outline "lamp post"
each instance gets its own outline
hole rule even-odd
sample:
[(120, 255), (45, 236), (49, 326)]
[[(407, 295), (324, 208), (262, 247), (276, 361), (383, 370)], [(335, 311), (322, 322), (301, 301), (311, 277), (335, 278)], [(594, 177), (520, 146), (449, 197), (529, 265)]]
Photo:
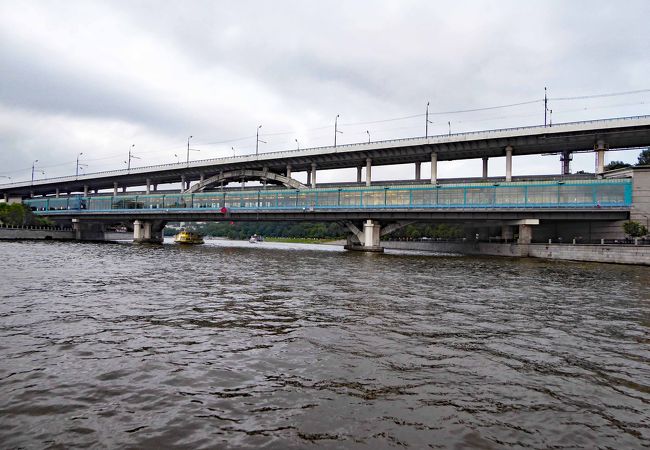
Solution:
[(369, 130), (366, 130), (366, 132), (368, 136), (368, 143), (372, 142), (371, 141), (371, 139), (370, 135)]
[(130, 170), (130, 167), (131, 159), (140, 159), (139, 157), (135, 156), (132, 154), (132, 150), (135, 146), (135, 144), (132, 144), (129, 149), (127, 166), (127, 170)]
[(342, 134), (343, 132), (338, 130), (338, 122), (339, 114), (337, 114), (335, 120), (335, 130), (334, 139), (334, 147), (338, 146), (337, 145), (337, 134), (340, 133)]
[(297, 145), (297, 150), (300, 150), (299, 140), (298, 142), (297, 138), (296, 138), (294, 139)]
[(448, 121), (448, 134), (451, 135), (451, 123), (452, 122)]
[(233, 157), (237, 156), (236, 155), (236, 152), (233, 146), (231, 146), (231, 148), (233, 152)]
[(187, 140), (187, 158), (186, 163), (189, 164), (190, 145), (190, 139), (194, 137), (193, 136), (189, 136)]
[(266, 143), (268, 142), (259, 139), (259, 129), (263, 128), (262, 127), (262, 125), (260, 125), (257, 127), (256, 136), (256, 155), (260, 154), (259, 153), (259, 142)]
[(77, 157), (76, 162), (76, 177), (78, 177), (79, 171), (79, 159), (82, 154), (83, 156), (83, 152), (80, 152)]
[(178, 158), (177, 159), (177, 164), (180, 163), (180, 159), (178, 155), (179, 154), (174, 154), (174, 157)]
[(425, 131), (425, 138), (428, 138), (428, 125), (434, 123), (429, 120), (429, 102), (427, 102), (426, 108), (426, 112)]
[(31, 180), (32, 185), (34, 181), (35, 164), (40, 160), (34, 160), (32, 165)]

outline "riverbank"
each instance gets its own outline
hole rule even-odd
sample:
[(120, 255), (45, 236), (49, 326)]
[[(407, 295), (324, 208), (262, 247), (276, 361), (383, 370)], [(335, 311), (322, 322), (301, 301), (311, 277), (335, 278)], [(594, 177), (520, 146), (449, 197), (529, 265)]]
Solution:
[(71, 229), (61, 229), (45, 227), (28, 227), (22, 228), (0, 227), (0, 240), (75, 240), (75, 232)]
[(468, 255), (481, 255), (519, 257), (527, 257), (564, 260), (641, 265), (650, 265), (650, 246), (646, 246), (627, 244), (604, 245), (590, 244), (550, 244), (546, 243), (534, 244), (513, 244), (478, 242), (403, 241), (382, 241), (382, 246), (387, 249), (415, 250), (442, 253), (458, 253)]

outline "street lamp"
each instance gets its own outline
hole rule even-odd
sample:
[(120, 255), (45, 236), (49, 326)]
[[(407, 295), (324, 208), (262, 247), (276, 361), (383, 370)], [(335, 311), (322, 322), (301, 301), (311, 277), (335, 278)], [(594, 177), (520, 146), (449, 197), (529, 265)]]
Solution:
[(234, 148), (234, 147), (231, 146), (231, 148), (233, 152), (233, 157), (237, 156), (236, 155), (236, 152)]
[(34, 160), (33, 164), (32, 165), (31, 180), (32, 185), (34, 181), (34, 177), (35, 165), (39, 160)]
[(343, 132), (338, 130), (338, 122), (339, 114), (337, 114), (335, 120), (335, 126), (334, 143), (334, 147), (336, 147), (337, 143), (337, 134), (340, 133), (342, 134)]
[(258, 146), (260, 142), (264, 143), (268, 143), (264, 141), (259, 139), (259, 129), (262, 128), (262, 124), (257, 127), (256, 138), (256, 155), (258, 155), (259, 151), (259, 150)]
[(368, 136), (368, 144), (369, 142), (370, 144), (371, 140), (370, 134), (368, 130), (366, 130), (366, 132)]
[(133, 143), (129, 149), (128, 158), (128, 162), (126, 161), (123, 162), (127, 163), (127, 170), (130, 170), (130, 167), (131, 159), (140, 159), (139, 157), (135, 156), (132, 153), (132, 149), (136, 146)]
[(80, 152), (77, 157), (76, 162), (76, 175), (78, 178), (79, 170), (79, 159), (82, 154), (83, 156), (83, 152)]
[(299, 141), (298, 142), (297, 138), (294, 139), (297, 145), (297, 150), (300, 150)]
[(180, 159), (178, 155), (179, 154), (174, 154), (174, 157), (178, 158), (177, 159), (177, 164), (180, 163)]
[(448, 130), (448, 134), (451, 135), (451, 123), (452, 122), (448, 121), (448, 125), (449, 129)]
[(429, 102), (427, 102), (426, 109), (426, 113), (425, 132), (425, 138), (428, 138), (428, 126), (430, 123), (433, 124), (433, 122), (429, 120)]
[(194, 137), (191, 135), (190, 135), (187, 140), (187, 158), (186, 163), (189, 164), (190, 144), (190, 139)]

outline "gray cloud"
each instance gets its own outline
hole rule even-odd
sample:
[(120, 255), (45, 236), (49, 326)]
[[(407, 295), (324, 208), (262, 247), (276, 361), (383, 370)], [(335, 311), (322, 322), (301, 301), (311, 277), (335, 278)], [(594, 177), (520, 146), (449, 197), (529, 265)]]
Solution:
[[(264, 123), (263, 132), (291, 131), (295, 134), (270, 137), (266, 150), (292, 147), (296, 135), (307, 145), (329, 144), (329, 131), (306, 131), (326, 125), (339, 113), (343, 123), (397, 117), (422, 112), (428, 100), (435, 111), (510, 103), (541, 97), (546, 84), (552, 97), (647, 88), (647, 74), (650, 69), (650, 33), (645, 23), (650, 10), (648, 2), (561, 1), (331, 2), (156, 2), (12, 2), (0, 0), (0, 61), (0, 110), (5, 111), (0, 128), (0, 161), (6, 173), (26, 167), (39, 154), (53, 160), (70, 160), (81, 149), (91, 146), (98, 159), (93, 168), (114, 168), (128, 142), (137, 142), (146, 163), (173, 156), (189, 133), (195, 135), (197, 144), (251, 135), (258, 123)], [(494, 112), (434, 117), (434, 132), (445, 132), (449, 120), (456, 130), (516, 126), (539, 122), (542, 115), (539, 105)], [(648, 113), (648, 95), (578, 103), (558, 102), (552, 105), (557, 121)], [(346, 128), (342, 140), (362, 140), (368, 127), (377, 139), (422, 133), (418, 120)], [(229, 151), (230, 144), (208, 146), (200, 156)], [(252, 140), (234, 143), (240, 153), (252, 150)]]

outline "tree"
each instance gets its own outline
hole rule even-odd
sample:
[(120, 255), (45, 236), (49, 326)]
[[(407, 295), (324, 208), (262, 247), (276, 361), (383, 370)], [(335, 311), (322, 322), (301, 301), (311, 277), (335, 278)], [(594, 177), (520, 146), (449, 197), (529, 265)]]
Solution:
[(640, 237), (644, 236), (648, 233), (648, 229), (643, 225), (638, 222), (632, 221), (628, 221), (623, 224), (623, 229), (626, 235), (634, 238), (636, 237)]
[(640, 153), (637, 164), (638, 166), (645, 165), (650, 165), (650, 148), (647, 148)]
[(623, 168), (630, 167), (631, 165), (632, 164), (625, 163), (622, 161), (613, 161), (611, 162), (605, 166), (605, 170), (608, 171)]

